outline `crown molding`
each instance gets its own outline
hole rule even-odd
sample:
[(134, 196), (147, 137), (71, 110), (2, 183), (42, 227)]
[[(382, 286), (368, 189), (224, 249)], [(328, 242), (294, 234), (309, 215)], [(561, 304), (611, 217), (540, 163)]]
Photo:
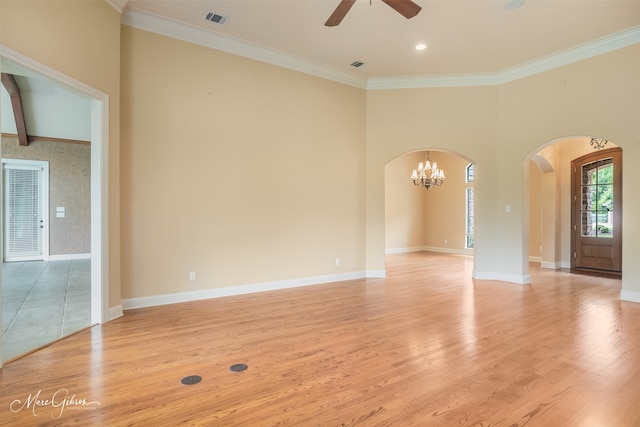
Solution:
[[(406, 89), (421, 88), (475, 86), (490, 86), (503, 84), (632, 45), (640, 42), (640, 25), (538, 59), (494, 73), (421, 76), (404, 76), (367, 79), (347, 73), (286, 53), (218, 34), (213, 33), (181, 23), (136, 10), (128, 9), (122, 15), (122, 24), (158, 34), (241, 56), (356, 87), (369, 90)], [(126, 3), (126, 0), (106, 0), (110, 3)]]
[(498, 73), (484, 73), (482, 74), (469, 74), (447, 75), (396, 77), (382, 78), (372, 78), (367, 81), (367, 90), (405, 89), (420, 88), (451, 87), (499, 85), (499, 79)]
[(125, 9), (126, 9), (128, 2), (128, 0), (106, 0), (107, 3), (112, 7), (119, 13), (122, 14)]
[(636, 44), (640, 42), (640, 24), (622, 31), (558, 52), (515, 67), (504, 70), (499, 73), (499, 84), (506, 83), (556, 68), (600, 55), (609, 52)]
[(448, 75), (413, 77), (372, 78), (368, 80), (367, 89), (373, 90), (421, 88), (499, 85), (547, 71), (635, 44), (640, 43), (640, 25), (630, 28), (569, 49), (564, 50), (499, 72), (493, 73), (458, 75)]
[(121, 22), (125, 25), (184, 41), (245, 57), (300, 72), (364, 89), (366, 88), (366, 79), (331, 68), (314, 62), (261, 46), (207, 31), (136, 10), (128, 9), (123, 13)]

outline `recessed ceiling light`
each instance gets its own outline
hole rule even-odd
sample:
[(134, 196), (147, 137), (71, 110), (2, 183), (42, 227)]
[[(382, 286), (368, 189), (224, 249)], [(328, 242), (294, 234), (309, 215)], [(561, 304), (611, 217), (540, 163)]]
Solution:
[(505, 9), (510, 10), (514, 10), (519, 8), (523, 6), (524, 2), (524, 0), (511, 0), (507, 2), (505, 6)]
[(427, 45), (423, 43), (422, 43), (415, 45), (415, 49), (419, 51), (425, 50), (427, 47)]

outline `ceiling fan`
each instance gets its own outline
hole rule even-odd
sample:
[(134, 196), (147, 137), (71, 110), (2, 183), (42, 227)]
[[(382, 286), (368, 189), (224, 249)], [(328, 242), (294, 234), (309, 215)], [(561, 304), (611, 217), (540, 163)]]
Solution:
[[(409, 19), (417, 15), (422, 8), (411, 0), (381, 0), (406, 18)], [(341, 0), (337, 7), (326, 22), (325, 26), (331, 27), (339, 25), (355, 2), (357, 0)]]

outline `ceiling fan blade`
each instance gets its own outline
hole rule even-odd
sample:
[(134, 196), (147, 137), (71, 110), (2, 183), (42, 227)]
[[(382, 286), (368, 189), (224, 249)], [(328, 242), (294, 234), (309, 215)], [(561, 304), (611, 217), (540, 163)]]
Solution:
[(341, 0), (337, 7), (326, 22), (325, 26), (331, 27), (339, 25), (355, 2), (355, 0)]
[(406, 18), (409, 19), (417, 15), (422, 8), (411, 0), (381, 0), (402, 15)]

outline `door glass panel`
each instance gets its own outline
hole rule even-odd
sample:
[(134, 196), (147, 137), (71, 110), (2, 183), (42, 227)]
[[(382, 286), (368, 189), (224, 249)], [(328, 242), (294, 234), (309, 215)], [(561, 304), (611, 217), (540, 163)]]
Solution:
[(582, 236), (591, 236), (607, 238), (613, 237), (613, 159), (609, 158), (590, 163), (582, 166), (581, 205), (581, 232)]
[(597, 182), (596, 181), (597, 164), (596, 162), (585, 165), (583, 165), (582, 170), (583, 168), (582, 177), (582, 185), (586, 185)]
[(595, 210), (595, 205), (597, 198), (597, 187), (594, 185), (582, 185), (582, 211), (589, 210)]
[(613, 184), (613, 166), (612, 159), (606, 159), (598, 161), (598, 169), (597, 178), (598, 184)]
[(592, 212), (584, 211), (581, 214), (582, 236), (595, 236), (595, 231), (593, 217), (594, 216)]

